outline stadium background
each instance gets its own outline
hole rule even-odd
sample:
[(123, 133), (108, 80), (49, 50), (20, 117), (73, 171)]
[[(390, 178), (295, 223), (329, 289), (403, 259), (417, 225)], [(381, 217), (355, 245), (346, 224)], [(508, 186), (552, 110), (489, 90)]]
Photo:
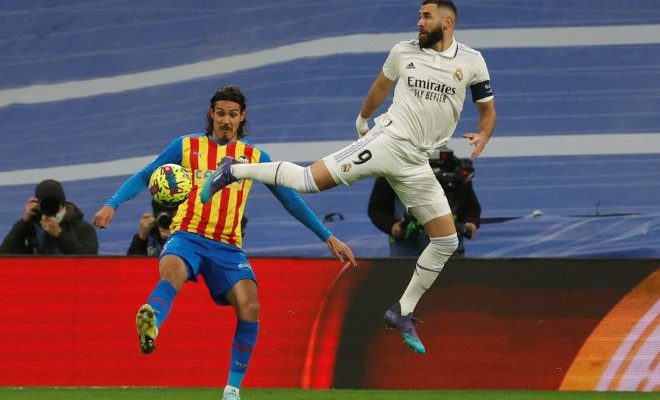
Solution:
[[(89, 217), (128, 175), (142, 166), (178, 135), (203, 129), (203, 112), (214, 89), (229, 83), (239, 84), (247, 94), (252, 141), (263, 146), (274, 158), (308, 162), (354, 139), (354, 117), (391, 44), (415, 36), (417, 1), (298, 1), (276, 2), (248, 1), (230, 5), (207, 1), (96, 1), (90, 2), (0, 1), (0, 231), (4, 235), (18, 217), (36, 182), (48, 177), (62, 180), (69, 199)], [(457, 39), (482, 51), (489, 65), (499, 114), (496, 136), (476, 166), (475, 188), (481, 200), (485, 222), (476, 241), (467, 243), (468, 254), (510, 278), (525, 270), (497, 263), (510, 258), (533, 258), (527, 268), (540, 269), (537, 258), (557, 258), (559, 276), (570, 276), (573, 267), (600, 264), (603, 269), (587, 268), (593, 280), (604, 279), (618, 287), (603, 309), (589, 311), (591, 324), (579, 325), (588, 333), (609, 327), (608, 316), (641, 284), (648, 302), (633, 301), (635, 314), (616, 335), (623, 344), (638, 322), (646, 320), (644, 342), (643, 360), (658, 358), (657, 261), (660, 253), (660, 6), (656, 0), (617, 1), (457, 0), (461, 12)], [(251, 256), (313, 257), (328, 256), (326, 247), (288, 216), (264, 187), (256, 185), (247, 208), (249, 219), (244, 249)], [(365, 213), (372, 180), (306, 198), (319, 216), (339, 212), (345, 219), (327, 224), (364, 259), (387, 255), (387, 238), (372, 226)], [(20, 274), (6, 281), (8, 294), (0, 301), (5, 329), (24, 307), (39, 304), (48, 310), (53, 286), (46, 281), (43, 304), (8, 289), (18, 282), (30, 283), (34, 266), (45, 268), (61, 264), (6, 258), (1, 263)], [(110, 230), (100, 232), (101, 254), (123, 255), (149, 202), (146, 193), (122, 206)], [(577, 295), (551, 311), (566, 319), (585, 298)], [(468, 100), (457, 135), (474, 129), (476, 116)], [(534, 338), (512, 330), (505, 330), (499, 338), (514, 347)], [(605, 258), (622, 258), (624, 264), (644, 271), (625, 280), (617, 274), (622, 266)], [(493, 304), (497, 317), (520, 299)], [(109, 263), (103, 260), (88, 263), (62, 262), (74, 269)], [(141, 287), (128, 302), (131, 311), (147, 289)], [(532, 295), (554, 294), (562, 298), (566, 293), (538, 287)], [(466, 147), (459, 139), (451, 143), (460, 155), (465, 155)], [(657, 361), (649, 382), (645, 388), (657, 387)], [(467, 265), (463, 280), (482, 272)], [(526, 321), (547, 321), (538, 309)], [(2, 359), (13, 358), (6, 336)], [(2, 385), (28, 385), (15, 376)], [(18, 370), (3, 362), (5, 378)], [(466, 316), (443, 315), (458, 324)], [(52, 379), (53, 384), (75, 385), (72, 381)], [(587, 335), (573, 340), (588, 347)], [(76, 315), (66, 303), (60, 312)], [(149, 280), (154, 268), (140, 272)], [(110, 265), (102, 270), (111, 281)], [(172, 346), (185, 346), (183, 341), (172, 341)], [(52, 349), (53, 361), (62, 356)], [(552, 384), (562, 383), (555, 373)], [(30, 329), (21, 319), (20, 329)]]

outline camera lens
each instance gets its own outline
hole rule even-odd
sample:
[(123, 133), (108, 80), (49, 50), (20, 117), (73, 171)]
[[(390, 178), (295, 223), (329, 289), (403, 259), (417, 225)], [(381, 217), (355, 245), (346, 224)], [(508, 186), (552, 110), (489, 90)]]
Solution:
[(57, 198), (53, 197), (44, 197), (39, 201), (38, 208), (38, 213), (51, 217), (55, 216), (59, 212), (60, 208), (60, 204)]
[(172, 218), (168, 213), (162, 212), (156, 216), (156, 220), (159, 227), (165, 229), (169, 229), (172, 221)]

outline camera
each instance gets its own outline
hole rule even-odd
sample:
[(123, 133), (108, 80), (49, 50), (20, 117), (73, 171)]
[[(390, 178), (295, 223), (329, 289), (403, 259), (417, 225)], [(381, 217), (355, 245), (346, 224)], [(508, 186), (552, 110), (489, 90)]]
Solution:
[(166, 212), (159, 212), (155, 217), (157, 225), (161, 228), (164, 229), (170, 229), (170, 226), (172, 222), (172, 217), (170, 213)]
[(433, 158), (429, 160), (430, 165), (436, 178), (442, 186), (448, 196), (450, 196), (455, 188), (470, 182), (474, 175), (475, 171), (472, 160), (459, 158), (455, 156), (453, 151), (449, 149), (444, 149), (439, 152), (438, 158)]
[(59, 212), (60, 208), (60, 202), (58, 198), (54, 197), (44, 197), (38, 201), (33, 219), (40, 222), (42, 214), (49, 217), (54, 217)]
[(461, 223), (456, 223), (455, 225), (457, 233), (458, 236), (465, 237), (469, 239), (470, 239), (470, 231), (465, 224)]

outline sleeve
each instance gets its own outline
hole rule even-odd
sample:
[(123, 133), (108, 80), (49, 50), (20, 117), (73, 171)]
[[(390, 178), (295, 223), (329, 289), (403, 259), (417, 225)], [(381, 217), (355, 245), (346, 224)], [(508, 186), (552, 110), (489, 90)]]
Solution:
[(0, 254), (23, 254), (28, 253), (28, 248), (24, 245), (25, 240), (28, 235), (28, 224), (21, 219), (14, 224), (8, 234), (0, 245)]
[(171, 163), (180, 164), (182, 159), (182, 142), (183, 138), (179, 137), (168, 145), (168, 147), (152, 162), (126, 180), (120, 187), (104, 204), (116, 209), (124, 202), (133, 198), (139, 194), (142, 190), (148, 186), (149, 180), (151, 175), (155, 169), (164, 164)]
[[(323, 241), (327, 241), (332, 234), (321, 222), (298, 193), (292, 189), (280, 186), (266, 185), (268, 188), (290, 214), (313, 232)], [(262, 150), (259, 162), (271, 162), (270, 156)]]
[(69, 229), (64, 229), (57, 239), (57, 244), (63, 254), (90, 255), (94, 255), (98, 254), (98, 241), (95, 228), (86, 222), (81, 220), (70, 229), (75, 230), (75, 236)]
[(388, 235), (391, 234), (392, 227), (397, 221), (394, 217), (396, 194), (385, 178), (377, 177), (373, 186), (368, 205), (368, 215), (374, 225), (380, 230)]
[(383, 66), (382, 71), (386, 78), (390, 79), (392, 81), (398, 80), (399, 76), (400, 53), (399, 49), (399, 45), (395, 45), (391, 50)]
[(476, 61), (475, 72), (470, 83), (469, 82), (473, 103), (490, 101), (494, 97), (487, 66), (483, 56), (479, 54)]

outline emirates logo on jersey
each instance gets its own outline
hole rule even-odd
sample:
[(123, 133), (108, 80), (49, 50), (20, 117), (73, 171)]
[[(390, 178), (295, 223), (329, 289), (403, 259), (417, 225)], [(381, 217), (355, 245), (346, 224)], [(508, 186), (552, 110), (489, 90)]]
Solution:
[(459, 68), (457, 68), (453, 75), (454, 80), (457, 82), (458, 82), (462, 81), (464, 76), (462, 70)]
[(452, 96), (456, 94), (457, 89), (444, 83), (440, 83), (429, 79), (420, 79), (410, 76), (407, 80), (408, 85), (413, 95), (418, 98), (443, 103), (449, 99), (449, 96)]

